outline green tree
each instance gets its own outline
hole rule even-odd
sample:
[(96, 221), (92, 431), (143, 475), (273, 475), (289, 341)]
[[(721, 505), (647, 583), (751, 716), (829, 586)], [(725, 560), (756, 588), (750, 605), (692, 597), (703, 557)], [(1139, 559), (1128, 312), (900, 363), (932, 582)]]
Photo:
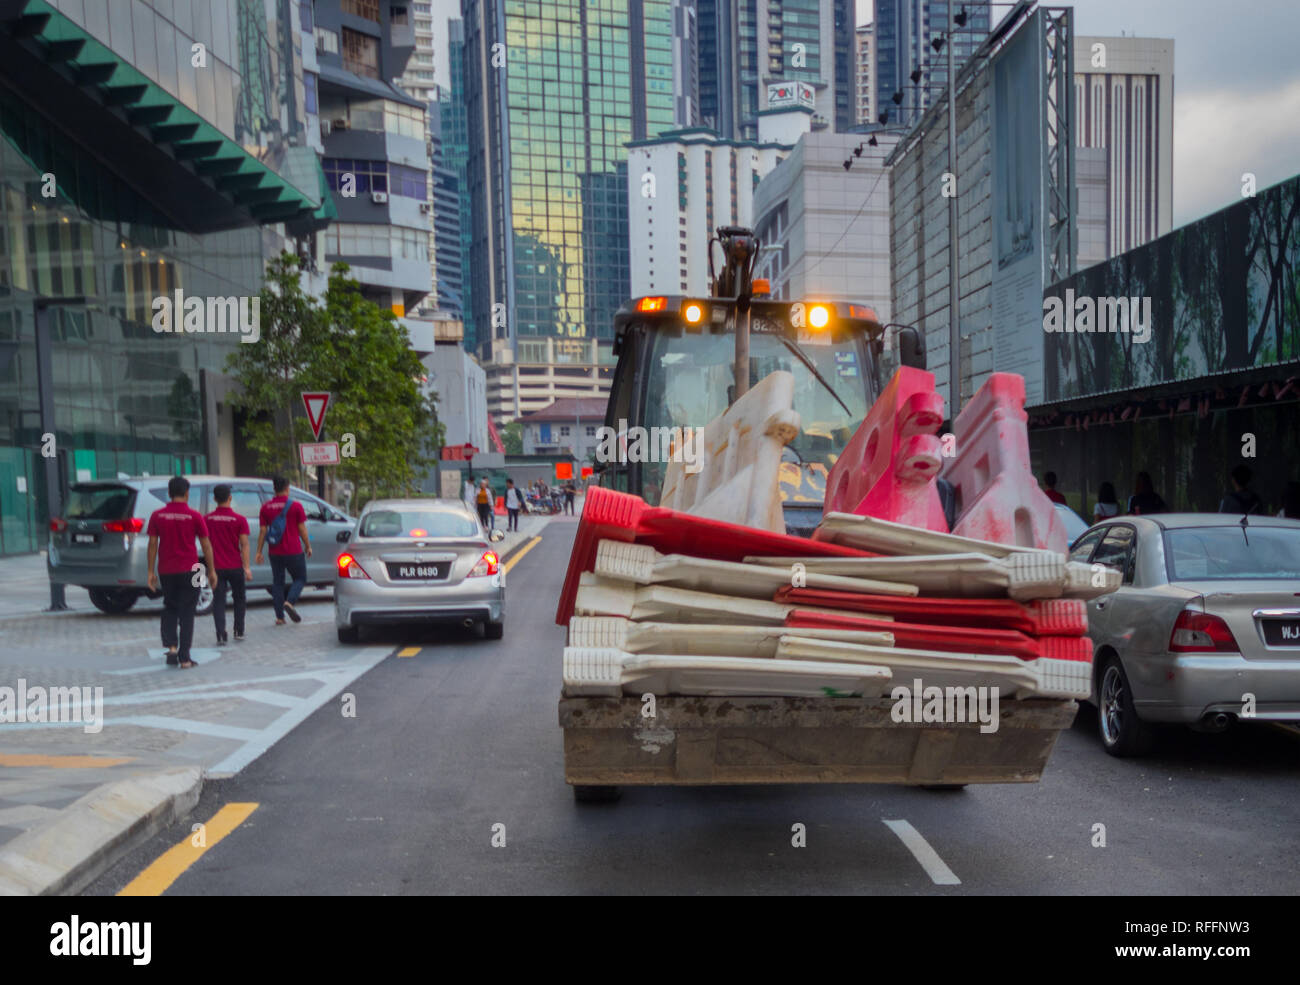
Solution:
[(339, 263), (332, 268), (322, 312), (322, 331), (319, 349), (309, 369), (308, 378), (313, 385), (334, 394), (327, 419), (333, 437), (352, 434), (356, 456), (343, 458), (337, 474), (357, 484), (356, 506), (378, 496), (404, 496), (416, 491), (419, 480), (427, 475), (434, 461), (428, 452), (441, 446), (445, 429), (437, 417), (435, 396), (420, 387), (426, 370), (410, 346), (409, 334), (391, 312), (362, 297), (358, 282), (347, 276), (347, 265)]
[(269, 264), (261, 297), (261, 338), (258, 343), (238, 346), (227, 359), (227, 369), (240, 385), (230, 402), (248, 414), (242, 434), (263, 472), (301, 476), (296, 445), (313, 437), (299, 397), (303, 391), (328, 391), (332, 396), (326, 421), (328, 436), (340, 442), (344, 456), (335, 474), (356, 484), (353, 508), (376, 496), (410, 494), (431, 465), (428, 449), (441, 446), (444, 429), (437, 418), (435, 398), (422, 392), (420, 381), (426, 371), (410, 346), (409, 334), (389, 311), (364, 298), (344, 263), (333, 266), (322, 304), (302, 291), (298, 257), (284, 252)]
[(497, 430), (504, 446), (506, 455), (523, 455), (523, 423), (515, 419)]
[(321, 340), (322, 319), (318, 304), (301, 290), (299, 257), (285, 252), (269, 263), (260, 297), (260, 339), (256, 344), (237, 345), (227, 359), (227, 370), (240, 386), (230, 397), (231, 405), (246, 412), (243, 436), (263, 473), (301, 476), (297, 444), (311, 439), (310, 427), (302, 413), (295, 418), (295, 408), (301, 406), (300, 392), (311, 387), (303, 386)]

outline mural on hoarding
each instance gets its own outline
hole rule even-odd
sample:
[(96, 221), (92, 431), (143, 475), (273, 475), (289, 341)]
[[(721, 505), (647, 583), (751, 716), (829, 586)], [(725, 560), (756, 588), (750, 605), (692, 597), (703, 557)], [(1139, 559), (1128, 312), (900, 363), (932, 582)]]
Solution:
[[(1044, 291), (1045, 403), (1116, 390), (1152, 386), (1221, 372), (1266, 366), (1300, 359), (1300, 179), (1296, 177), (1056, 284)], [(1150, 309), (1141, 331), (1118, 329), (1099, 313), (1124, 301)], [(1062, 320), (1047, 316), (1063, 312)], [(1064, 311), (1068, 299), (1074, 311)]]

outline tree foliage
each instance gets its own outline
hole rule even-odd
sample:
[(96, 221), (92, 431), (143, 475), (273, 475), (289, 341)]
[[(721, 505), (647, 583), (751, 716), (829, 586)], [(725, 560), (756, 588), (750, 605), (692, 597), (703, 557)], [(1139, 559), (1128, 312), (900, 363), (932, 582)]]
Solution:
[(515, 420), (497, 429), (507, 455), (523, 455), (523, 425), (521, 421)]
[(354, 508), (372, 497), (412, 493), (432, 462), (427, 451), (442, 444), (443, 425), (437, 420), (435, 397), (422, 391), (420, 382), (425, 370), (410, 345), (408, 333), (391, 312), (364, 298), (356, 281), (347, 276), (347, 265), (335, 264), (322, 302), (306, 294), (301, 288), (298, 257), (285, 253), (269, 263), (261, 299), (261, 341), (236, 347), (226, 366), (241, 387), (230, 402), (247, 413), (243, 435), (262, 472), (301, 476), (297, 444), (313, 439), (299, 395), (305, 391), (327, 391), (332, 394), (322, 439), (340, 441), (344, 457), (334, 474), (355, 484)]

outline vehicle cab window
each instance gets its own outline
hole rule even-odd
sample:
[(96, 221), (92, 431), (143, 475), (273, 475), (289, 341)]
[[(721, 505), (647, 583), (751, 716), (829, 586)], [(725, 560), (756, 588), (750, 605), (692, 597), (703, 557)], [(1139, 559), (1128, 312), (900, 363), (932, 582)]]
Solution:
[(1136, 530), (1128, 524), (1117, 524), (1108, 527), (1092, 559), (1094, 563), (1101, 564), (1121, 572), (1125, 584), (1131, 584), (1133, 580), (1136, 540)]

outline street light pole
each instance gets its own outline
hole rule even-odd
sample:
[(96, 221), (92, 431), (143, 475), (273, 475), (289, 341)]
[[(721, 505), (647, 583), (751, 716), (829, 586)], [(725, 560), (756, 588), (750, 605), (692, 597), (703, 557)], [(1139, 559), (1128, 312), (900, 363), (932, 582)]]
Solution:
[(949, 254), (950, 268), (949, 291), (949, 418), (955, 420), (961, 409), (960, 326), (959, 313), (958, 222), (957, 195), (958, 191), (955, 102), (955, 4), (949, 0), (948, 7), (947, 70), (948, 134), (948, 167), (952, 182), (949, 200)]

